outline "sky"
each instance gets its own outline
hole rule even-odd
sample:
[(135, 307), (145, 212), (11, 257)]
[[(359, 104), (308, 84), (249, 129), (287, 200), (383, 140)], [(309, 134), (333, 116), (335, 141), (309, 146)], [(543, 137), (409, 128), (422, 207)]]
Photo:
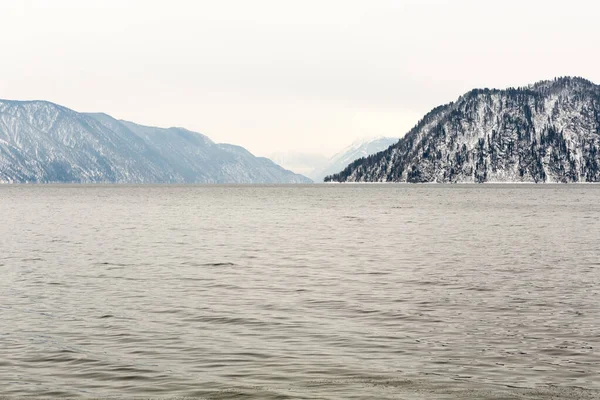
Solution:
[(600, 29), (597, 24), (600, 2), (593, 0), (500, 0), (217, 0), (0, 0), (0, 98), (16, 100), (48, 100), (82, 112), (105, 112), (117, 118), (160, 127), (179, 126), (205, 134), (215, 141), (242, 145), (258, 156), (284, 152), (305, 152), (331, 155), (358, 138), (379, 136), (401, 137), (434, 107), (454, 100), (472, 88), (522, 86), (544, 79), (569, 75), (582, 76), (600, 84)]

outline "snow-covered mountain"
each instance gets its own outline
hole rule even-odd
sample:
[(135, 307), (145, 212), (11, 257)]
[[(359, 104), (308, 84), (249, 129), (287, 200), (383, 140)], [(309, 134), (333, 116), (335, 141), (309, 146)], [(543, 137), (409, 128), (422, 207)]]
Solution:
[(394, 143), (398, 142), (399, 138), (377, 137), (378, 138), (362, 139), (356, 141), (349, 146), (333, 156), (327, 161), (327, 163), (319, 168), (316, 168), (307, 175), (316, 182), (323, 182), (324, 177), (339, 171), (355, 160), (377, 153), (387, 148)]
[(0, 100), (0, 182), (66, 182), (167, 183), (310, 183), (309, 179), (286, 170), (267, 159), (256, 157), (241, 147), (214, 143), (206, 136), (180, 128), (159, 128), (143, 126), (129, 122), (117, 120), (105, 114), (93, 114), (79, 113), (59, 105), (43, 101), (14, 101)]
[(424, 117), (411, 131), (396, 144), (381, 152), (354, 162), (341, 172), (328, 177), (325, 181), (352, 182), (586, 182), (600, 182), (600, 86), (581, 78), (559, 78), (552, 81), (542, 81), (524, 88), (501, 90), (480, 89), (471, 91), (452, 103), (436, 108)]

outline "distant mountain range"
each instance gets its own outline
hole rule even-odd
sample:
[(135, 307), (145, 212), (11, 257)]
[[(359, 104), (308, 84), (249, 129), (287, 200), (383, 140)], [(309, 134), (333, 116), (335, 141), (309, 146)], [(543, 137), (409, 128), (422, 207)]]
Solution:
[(378, 152), (387, 148), (392, 144), (398, 141), (398, 138), (377, 137), (377, 138), (360, 139), (356, 141), (330, 158), (319, 154), (293, 152), (269, 154), (269, 158), (288, 169), (307, 176), (317, 183), (322, 182), (325, 176), (341, 170), (351, 162), (355, 160)]
[(242, 147), (226, 144), (216, 144), (204, 135), (181, 128), (155, 128), (119, 120), (105, 114), (79, 113), (59, 105), (43, 101), (14, 101), (0, 100), (0, 182), (21, 183), (47, 183), (51, 182), (84, 183), (310, 183), (310, 179), (282, 168), (268, 159), (254, 156)]
[(329, 159), (326, 155), (311, 153), (305, 153), (292, 151), (290, 152), (280, 152), (267, 155), (268, 158), (285, 168), (313, 179), (315, 182), (319, 182), (311, 177), (312, 172), (323, 167), (328, 163)]
[(478, 89), (465, 94), (455, 102), (438, 107), (425, 116), (412, 130), (397, 143), (376, 154), (354, 161), (342, 171), (326, 177), (326, 181), (345, 182), (522, 182), (600, 182), (600, 86), (581, 78), (566, 77), (537, 83), (523, 88), (502, 90)]
[(394, 143), (398, 142), (399, 138), (377, 137), (378, 138), (362, 139), (356, 141), (330, 158), (325, 165), (312, 171), (308, 176), (316, 182), (323, 182), (324, 178), (329, 175), (339, 171), (355, 160), (374, 154), (387, 148)]

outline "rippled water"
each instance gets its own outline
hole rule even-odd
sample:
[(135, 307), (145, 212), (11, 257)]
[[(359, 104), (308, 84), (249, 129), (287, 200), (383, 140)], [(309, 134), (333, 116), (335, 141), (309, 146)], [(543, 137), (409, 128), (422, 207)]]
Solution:
[(318, 186), (0, 186), (0, 396), (170, 397), (179, 396), (214, 398), (426, 399), (467, 398), (585, 399), (600, 398), (600, 186), (495, 186), (324, 185)]

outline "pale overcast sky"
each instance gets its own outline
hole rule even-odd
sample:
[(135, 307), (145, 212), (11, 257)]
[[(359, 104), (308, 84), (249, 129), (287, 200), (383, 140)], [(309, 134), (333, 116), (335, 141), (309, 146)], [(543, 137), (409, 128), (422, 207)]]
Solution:
[(471, 88), (518, 86), (561, 75), (578, 75), (600, 83), (600, 1), (472, 0), (297, 0), (189, 0), (0, 0), (0, 99), (46, 99), (79, 111), (102, 111), (122, 119), (155, 126), (181, 126), (204, 133), (215, 141), (240, 144), (260, 156), (277, 151), (335, 152), (360, 136), (401, 136), (433, 107), (453, 100)]

